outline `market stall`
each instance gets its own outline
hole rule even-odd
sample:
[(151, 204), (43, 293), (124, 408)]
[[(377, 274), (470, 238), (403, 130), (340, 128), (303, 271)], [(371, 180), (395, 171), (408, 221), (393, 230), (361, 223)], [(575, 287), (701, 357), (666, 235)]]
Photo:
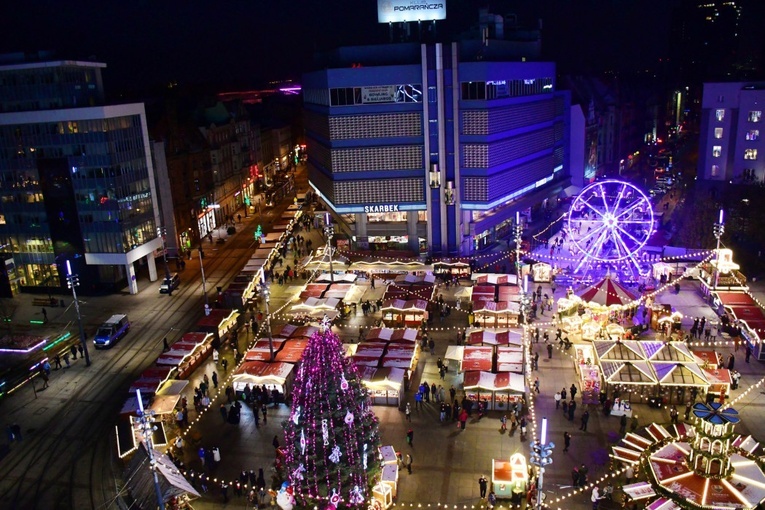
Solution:
[(522, 345), (522, 341), (519, 334), (514, 332), (512, 338), (510, 330), (506, 329), (495, 329), (469, 328), (466, 332), (466, 343), (472, 345), (507, 345), (512, 343), (516, 345)]
[(518, 303), (503, 301), (497, 302), (485, 300), (475, 301), (475, 294), (474, 297), (474, 308), (475, 324), (489, 328), (518, 327), (520, 312), (520, 306)]
[(553, 274), (553, 269), (551, 265), (547, 263), (543, 262), (537, 262), (533, 264), (532, 271), (532, 278), (534, 282), (550, 282), (552, 278)]
[(373, 405), (380, 405), (399, 406), (401, 396), (405, 391), (405, 379), (407, 376), (407, 370), (399, 368), (384, 368), (364, 367), (361, 371), (362, 382), (369, 391), (371, 400)]
[(400, 299), (390, 299), (384, 302), (381, 310), (384, 324), (390, 327), (401, 326), (418, 327), (428, 318), (427, 301), (422, 299), (417, 299), (405, 301)]
[(231, 332), (236, 330), (240, 314), (237, 310), (223, 309), (210, 309), (208, 315), (202, 317), (196, 324), (196, 330), (202, 332), (213, 333), (217, 341), (222, 342), (226, 340)]
[(632, 304), (636, 299), (636, 295), (608, 276), (602, 280), (586, 289), (582, 292), (579, 295), (583, 301), (609, 307), (613, 306), (620, 307)]
[(308, 338), (302, 337), (295, 337), (287, 340), (276, 355), (275, 360), (278, 362), (297, 363), (301, 360), (303, 352), (308, 344)]
[(381, 360), (381, 366), (385, 368), (394, 368), (405, 369), (409, 371), (415, 371), (418, 359), (417, 354), (419, 346), (411, 344), (396, 344), (390, 343), (388, 347), (387, 351)]
[(465, 372), (463, 385), (466, 397), (474, 402), (483, 401), (488, 410), (507, 410), (510, 403), (519, 402), (524, 395), (525, 387), (523, 375), (509, 372), (493, 373), (482, 371), (469, 371)]
[(445, 279), (456, 279), (471, 276), (471, 268), (469, 263), (456, 261), (457, 262), (451, 262), (441, 261), (433, 263), (433, 273), (437, 276), (439, 276)]
[(231, 383), (235, 391), (239, 394), (243, 392), (246, 385), (252, 387), (265, 385), (268, 390), (275, 389), (285, 397), (289, 395), (294, 377), (294, 364), (283, 362), (276, 362), (270, 363), (259, 361), (246, 361), (239, 366), (232, 376)]
[(460, 361), (460, 371), (465, 372), (470, 371), (487, 372), (491, 372), (493, 368), (493, 355), (494, 349), (490, 346), (466, 346), (463, 351), (463, 355)]
[(498, 346), (497, 349), (497, 372), (510, 372), (522, 374), (524, 373), (524, 350), (520, 347)]
[(505, 461), (492, 459), (492, 478), (491, 476), (492, 489), (498, 498), (513, 499), (514, 503), (520, 499), (521, 495), (525, 494), (527, 490), (529, 472), (526, 459), (522, 453), (516, 453), (511, 455), (509, 461)]
[(576, 369), (578, 377), (578, 383), (583, 404), (598, 405), (601, 388), (601, 373), (592, 347), (588, 345), (575, 345), (575, 350), (574, 355), (576, 362)]
[(208, 358), (212, 351), (212, 343), (215, 337), (213, 333), (209, 333), (191, 332), (193, 333), (186, 333), (177, 341), (170, 346), (170, 350), (159, 356), (156, 362), (158, 366), (178, 367), (177, 378), (185, 379), (202, 363)]

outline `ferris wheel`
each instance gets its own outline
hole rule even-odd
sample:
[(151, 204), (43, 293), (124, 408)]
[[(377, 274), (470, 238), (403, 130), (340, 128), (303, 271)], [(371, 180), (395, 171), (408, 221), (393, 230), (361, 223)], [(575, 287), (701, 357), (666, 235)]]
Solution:
[(572, 203), (568, 216), (568, 232), (570, 239), (582, 255), (576, 271), (587, 265), (603, 264), (609, 267), (628, 263), (640, 273), (639, 252), (646, 244), (654, 232), (654, 219), (652, 205), (644, 193), (637, 187), (629, 183), (616, 180), (606, 180), (593, 183), (585, 188)]

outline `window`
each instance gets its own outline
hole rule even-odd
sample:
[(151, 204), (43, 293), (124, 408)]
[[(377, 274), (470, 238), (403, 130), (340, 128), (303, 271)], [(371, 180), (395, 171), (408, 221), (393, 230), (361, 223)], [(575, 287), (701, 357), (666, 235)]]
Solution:
[(713, 146), (713, 150), (712, 153), (713, 157), (720, 157), (721, 155), (721, 146)]
[(719, 177), (720, 175), (720, 166), (718, 165), (712, 165), (711, 170), (711, 177)]
[(749, 111), (748, 116), (748, 121), (751, 122), (760, 122), (762, 113), (761, 111)]
[(462, 100), (482, 100), (486, 99), (486, 82), (462, 82)]
[(716, 112), (716, 120), (719, 121), (723, 121), (725, 116), (725, 110), (723, 109), (717, 109)]
[(757, 149), (746, 149), (744, 152), (744, 159), (747, 160), (756, 160), (757, 158)]
[(751, 130), (749, 130), (746, 134), (746, 140), (749, 141), (755, 141), (759, 139), (759, 130), (755, 129)]
[(714, 135), (715, 139), (722, 139), (723, 135), (723, 128), (721, 127), (716, 127), (714, 131)]

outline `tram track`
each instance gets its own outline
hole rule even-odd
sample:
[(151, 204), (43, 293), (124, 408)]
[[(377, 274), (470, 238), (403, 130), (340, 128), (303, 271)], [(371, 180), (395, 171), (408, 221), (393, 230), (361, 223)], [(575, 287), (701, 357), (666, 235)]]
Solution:
[[(50, 406), (57, 409), (37, 422), (39, 426), (13, 448), (0, 465), (0, 508), (31, 510), (39, 508), (68, 509), (92, 508), (97, 509), (118, 508), (115, 500), (120, 486), (121, 469), (117, 469), (114, 426), (121, 404), (128, 395), (127, 388), (161, 353), (162, 345), (161, 338), (167, 335), (169, 325), (180, 334), (191, 330), (203, 313), (202, 283), (197, 269), (183, 272), (190, 279), (170, 296), (159, 297), (157, 301), (149, 299), (126, 311), (131, 317), (131, 332), (113, 348), (93, 356), (91, 367), (73, 366), (66, 375), (73, 374), (72, 370), (88, 370), (88, 377), (54, 378), (53, 385), (67, 385), (61, 397), (44, 392), (40, 398), (50, 399)], [(208, 246), (203, 260), (208, 292), (227, 285), (238, 273), (255, 248), (249, 238), (238, 235), (212, 255)]]

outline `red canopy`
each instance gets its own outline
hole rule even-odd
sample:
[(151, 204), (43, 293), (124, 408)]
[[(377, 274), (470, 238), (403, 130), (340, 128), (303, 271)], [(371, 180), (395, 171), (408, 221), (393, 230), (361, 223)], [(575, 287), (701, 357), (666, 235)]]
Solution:
[(625, 305), (635, 301), (636, 296), (619, 284), (611, 279), (607, 277), (585, 290), (580, 296), (585, 302), (592, 302), (607, 306), (618, 305)]

